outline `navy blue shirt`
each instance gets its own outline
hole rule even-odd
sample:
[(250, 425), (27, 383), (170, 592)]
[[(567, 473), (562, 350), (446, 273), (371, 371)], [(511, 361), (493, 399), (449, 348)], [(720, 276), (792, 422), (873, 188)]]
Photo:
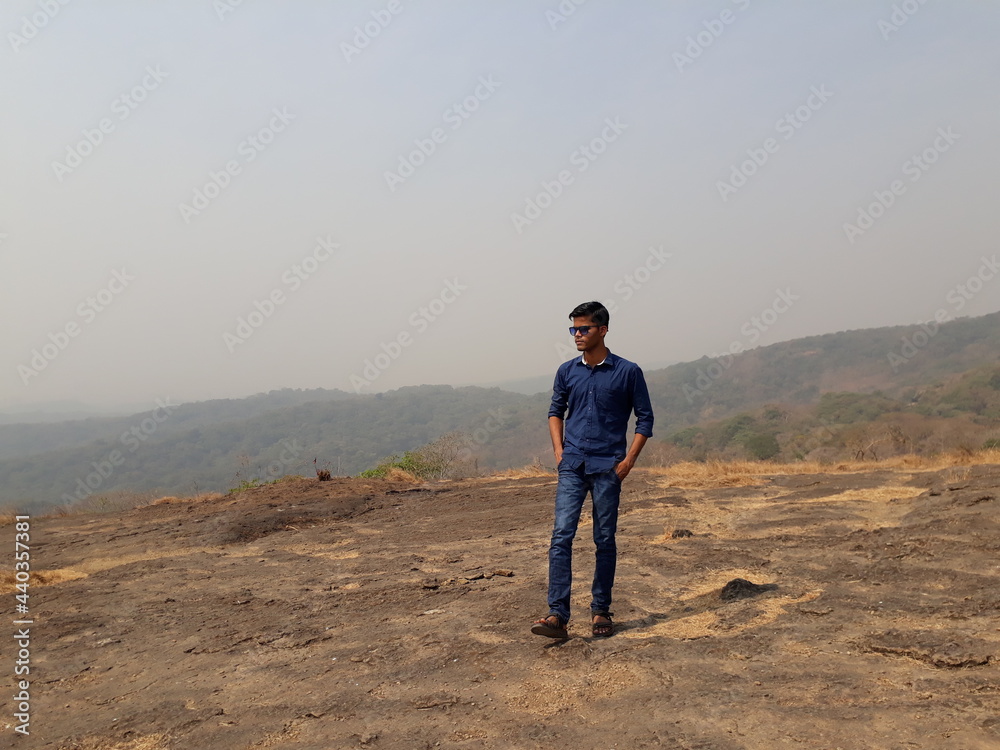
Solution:
[(636, 433), (652, 437), (653, 413), (643, 373), (639, 366), (609, 352), (604, 362), (593, 367), (584, 363), (580, 356), (562, 364), (556, 373), (549, 415), (564, 419), (564, 460), (574, 469), (585, 463), (585, 473), (606, 471), (625, 458), (627, 451), (626, 432), (633, 409), (636, 415)]

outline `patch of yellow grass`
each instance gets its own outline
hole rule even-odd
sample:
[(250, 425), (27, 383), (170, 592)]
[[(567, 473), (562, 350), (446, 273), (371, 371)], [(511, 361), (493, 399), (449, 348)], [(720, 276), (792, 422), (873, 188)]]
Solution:
[(822, 473), (861, 473), (879, 470), (911, 470), (915, 469), (931, 471), (982, 464), (1000, 463), (1000, 448), (973, 452), (959, 451), (931, 456), (901, 455), (878, 461), (847, 461), (829, 464), (812, 461), (781, 463), (761, 461), (728, 461), (714, 460), (703, 462), (685, 461), (665, 467), (644, 467), (640, 470), (650, 474), (666, 476), (672, 485), (684, 488), (707, 488), (745, 486), (759, 484), (762, 478), (777, 475), (815, 474)]
[(209, 502), (224, 498), (223, 494), (216, 492), (208, 492), (206, 493), (201, 493), (195, 496), (179, 498), (175, 496), (165, 496), (152, 501), (149, 505), (156, 505), (180, 503), (195, 502)]
[(696, 462), (686, 461), (662, 468), (643, 468), (643, 472), (656, 475), (666, 475), (671, 485), (686, 488), (704, 488), (745, 486), (759, 484), (762, 477), (780, 474), (807, 473), (819, 473), (830, 468), (824, 468), (815, 462), (782, 465), (773, 463), (750, 461), (714, 461)]
[(844, 502), (886, 502), (896, 499), (907, 499), (919, 496), (926, 491), (924, 488), (899, 485), (886, 485), (876, 488), (854, 489), (821, 497), (811, 498), (807, 500), (800, 500), (796, 502), (821, 503)]
[[(790, 606), (816, 600), (821, 594), (822, 590), (812, 590), (796, 595), (780, 589), (769, 596), (739, 600), (739, 604), (721, 601), (720, 594), (726, 582), (736, 578), (742, 578), (758, 583), (769, 583), (767, 574), (754, 570), (740, 568), (709, 572), (677, 602), (691, 608), (691, 614), (684, 613), (649, 627), (622, 632), (622, 637), (630, 639), (642, 639), (658, 636), (687, 640), (708, 637), (730, 637), (746, 630), (771, 624), (786, 612)], [(743, 623), (719, 629), (720, 614), (735, 607), (752, 608), (753, 616)]]
[(73, 741), (70, 745), (62, 744), (58, 750), (160, 750), (167, 747), (167, 736), (163, 734), (152, 734), (140, 738), (122, 741), (98, 737), (88, 738), (82, 741)]
[[(31, 570), (28, 583), (29, 587), (55, 584), (66, 581), (87, 577), (88, 573), (70, 568), (51, 570)], [(1, 571), (0, 576), (0, 596), (16, 592), (16, 571)]]
[(511, 479), (534, 478), (544, 477), (551, 478), (555, 476), (555, 472), (537, 462), (522, 467), (496, 471), (491, 474), (486, 478), (493, 479)]
[[(76, 567), (47, 570), (32, 570), (30, 574), (29, 586), (50, 585), (86, 577), (92, 574), (131, 563), (170, 557), (178, 557), (197, 553), (214, 552), (215, 548), (197, 547), (180, 550), (167, 547), (160, 547), (139, 554), (123, 555), (113, 558), (91, 558), (75, 563)], [(15, 571), (0, 571), (0, 596), (11, 593), (15, 590), (16, 576)]]
[(417, 475), (398, 467), (390, 467), (386, 473), (385, 479), (390, 481), (420, 483), (423, 481)]

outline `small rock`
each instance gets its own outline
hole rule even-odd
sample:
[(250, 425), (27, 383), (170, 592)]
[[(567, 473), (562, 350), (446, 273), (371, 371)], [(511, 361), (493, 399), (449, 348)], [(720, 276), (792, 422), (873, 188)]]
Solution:
[(693, 532), (687, 529), (674, 529), (670, 537), (676, 539), (680, 538), (691, 537), (693, 536)]
[(756, 584), (741, 578), (737, 578), (728, 582), (723, 588), (719, 597), (724, 601), (732, 601), (752, 597), (767, 591), (779, 588), (776, 584)]
[(822, 607), (806, 605), (800, 605), (798, 609), (801, 613), (819, 616), (827, 615), (833, 611), (833, 607)]
[(507, 569), (497, 569), (492, 572), (492, 576), (513, 577), (514, 575), (514, 571)]
[(439, 581), (435, 578), (425, 579), (421, 586), (425, 589), (438, 589), (440, 585)]

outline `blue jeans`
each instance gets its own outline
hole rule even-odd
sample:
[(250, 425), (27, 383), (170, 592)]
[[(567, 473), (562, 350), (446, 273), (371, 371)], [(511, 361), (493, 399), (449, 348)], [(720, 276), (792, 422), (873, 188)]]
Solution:
[(549, 577), (548, 600), (550, 612), (558, 615), (565, 621), (569, 621), (572, 578), (572, 544), (577, 530), (583, 504), (589, 490), (593, 503), (593, 535), (596, 548), (595, 572), (592, 587), (591, 611), (607, 611), (611, 605), (611, 595), (616, 569), (617, 550), (615, 541), (621, 486), (621, 481), (613, 469), (606, 472), (585, 474), (583, 465), (575, 469), (560, 463), (556, 495), (554, 528), (549, 551)]

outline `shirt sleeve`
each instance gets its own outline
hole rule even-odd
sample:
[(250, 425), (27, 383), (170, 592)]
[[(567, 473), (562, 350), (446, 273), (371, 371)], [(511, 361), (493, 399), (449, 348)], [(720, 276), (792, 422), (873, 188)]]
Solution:
[(549, 417), (555, 416), (563, 420), (568, 404), (568, 393), (562, 369), (561, 367), (557, 372), (554, 380), (552, 400), (548, 414)]
[(652, 430), (654, 419), (650, 398), (642, 370), (636, 365), (632, 393), (633, 406), (636, 416), (636, 433), (641, 434), (650, 439), (653, 435)]

